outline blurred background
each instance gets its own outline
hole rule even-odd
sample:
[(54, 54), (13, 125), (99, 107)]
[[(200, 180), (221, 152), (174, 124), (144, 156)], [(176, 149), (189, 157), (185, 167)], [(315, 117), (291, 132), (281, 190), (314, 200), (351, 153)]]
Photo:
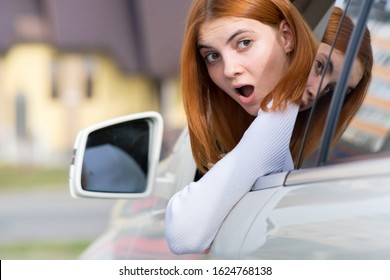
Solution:
[(191, 1), (179, 0), (160, 1), (152, 0), (16, 0), (0, 0), (0, 143), (2, 148), (0, 152), (1, 161), (21, 165), (62, 166), (68, 160), (76, 133), (86, 126), (111, 118), (128, 114), (150, 110), (162, 112), (168, 129), (183, 127), (184, 122), (179, 91), (178, 74), (180, 48), (186, 13)]
[(67, 184), (69, 164), (74, 140), (78, 131), (87, 126), (115, 117), (145, 111), (159, 111), (163, 116), (165, 129), (163, 156), (168, 152), (177, 134), (186, 123), (182, 107), (178, 75), (180, 51), (185, 19), (191, 0), (0, 0), (0, 259), (75, 258), (91, 240), (101, 233), (107, 225), (113, 201), (87, 200), (75, 200), (70, 197)]
[[(99, 235), (106, 229), (110, 218), (110, 211), (116, 201), (93, 199), (76, 200), (70, 197), (68, 189), (68, 169), (75, 137), (79, 130), (95, 123), (123, 115), (152, 110), (161, 113), (164, 119), (164, 130), (163, 158), (169, 151), (180, 130), (186, 125), (181, 100), (179, 75), (179, 59), (186, 14), (192, 0), (0, 0), (0, 259), (74, 259)], [(390, 86), (390, 0), (377, 0), (369, 24), (372, 34), (375, 59), (374, 76), (369, 94), (361, 110), (342, 139), (355, 149), (367, 153), (390, 149), (390, 97), (388, 93)], [(308, 22), (317, 20), (314, 12), (323, 1), (295, 0), (294, 4), (305, 12)], [(357, 7), (361, 1), (355, 0)], [(340, 6), (345, 1), (339, 0)]]

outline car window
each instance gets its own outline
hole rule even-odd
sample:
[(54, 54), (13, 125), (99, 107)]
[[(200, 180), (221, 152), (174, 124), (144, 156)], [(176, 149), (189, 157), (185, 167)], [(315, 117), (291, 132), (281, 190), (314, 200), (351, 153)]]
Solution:
[[(372, 71), (372, 78), (366, 95), (362, 104), (359, 108), (355, 116), (349, 124), (346, 130), (339, 137), (337, 144), (327, 147), (329, 150), (326, 157), (326, 163), (342, 160), (352, 159), (357, 156), (380, 153), (390, 150), (390, 0), (376, 1), (371, 7), (368, 18), (367, 25), (371, 35), (372, 49), (374, 56)], [(357, 24), (359, 16), (365, 1), (353, 0), (355, 1), (337, 1), (337, 5), (345, 11), (347, 16), (351, 18), (354, 24)], [(315, 166), (323, 164), (321, 161), (321, 152), (324, 147), (320, 145), (320, 148), (309, 156), (297, 164), (297, 168), (303, 168)], [(318, 106), (323, 106), (324, 98), (330, 98), (325, 96), (319, 98), (317, 103), (312, 110), (313, 119), (321, 117), (317, 114), (322, 114), (325, 112), (319, 110)], [(307, 133), (314, 132), (318, 129), (318, 123), (312, 120), (306, 129)], [(310, 144), (307, 139), (301, 147), (301, 158), (304, 148)], [(344, 103), (350, 97), (347, 89), (344, 98)], [(321, 145), (324, 145), (324, 135), (322, 134)], [(352, 74), (354, 70), (354, 64), (351, 71)], [(350, 110), (343, 107), (341, 110)], [(352, 90), (350, 94), (355, 94)], [(320, 131), (323, 134), (324, 130)]]
[[(366, 97), (361, 108), (352, 122), (343, 135), (340, 142), (336, 147), (332, 155), (332, 160), (336, 160), (340, 158), (351, 157), (358, 155), (363, 155), (390, 151), (390, 1), (377, 1), (373, 6), (368, 22), (368, 27), (371, 33), (374, 61), (372, 80)], [(357, 16), (352, 13), (353, 18)]]

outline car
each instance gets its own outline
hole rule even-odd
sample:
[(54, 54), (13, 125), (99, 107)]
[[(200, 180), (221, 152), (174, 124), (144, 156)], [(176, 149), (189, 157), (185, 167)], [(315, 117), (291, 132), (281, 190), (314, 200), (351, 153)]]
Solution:
[[(368, 95), (359, 112), (336, 146), (332, 146), (331, 141), (339, 114), (339, 108), (344, 99), (343, 91), (352, 63), (345, 63), (334, 93), (320, 147), (317, 152), (292, 171), (268, 175), (260, 178), (251, 189), (234, 207), (224, 221), (207, 254), (175, 255), (170, 251), (164, 236), (164, 219), (167, 203), (173, 195), (195, 179), (196, 166), (192, 156), (188, 132), (185, 128), (178, 138), (169, 156), (160, 161), (163, 126), (162, 117), (156, 112), (143, 112), (106, 121), (84, 129), (78, 134), (74, 147), (74, 155), (70, 169), (70, 189), (73, 197), (117, 198), (108, 229), (85, 250), (79, 259), (307, 259), (390, 259), (390, 144), (390, 93), (390, 44), (379, 37), (382, 29), (390, 26), (389, 17), (383, 17), (384, 13), (390, 15), (389, 5), (386, 1), (358, 1), (344, 1), (340, 4), (355, 20), (356, 24), (346, 56), (353, 58), (353, 54), (359, 46), (354, 39), (359, 38), (366, 24), (371, 27), (375, 56), (374, 78)], [(137, 166), (126, 169), (128, 174), (135, 174), (141, 169), (145, 177), (143, 181), (133, 182), (118, 175), (122, 160), (113, 152), (109, 155), (105, 153), (98, 154), (103, 166), (88, 167), (87, 152), (101, 145), (112, 146), (123, 149)], [(331, 7), (314, 11), (308, 8), (308, 13), (317, 15), (311, 26), (321, 33), (332, 9)], [(105, 184), (98, 189), (89, 188), (90, 176)], [(119, 180), (125, 180), (128, 184), (127, 189), (119, 188)], [(119, 167), (107, 169), (114, 165)]]

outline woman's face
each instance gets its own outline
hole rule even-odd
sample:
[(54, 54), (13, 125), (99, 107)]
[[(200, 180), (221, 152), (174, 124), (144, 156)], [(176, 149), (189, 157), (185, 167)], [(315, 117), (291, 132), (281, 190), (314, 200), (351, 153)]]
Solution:
[(289, 61), (287, 53), (291, 51), (293, 46), (293, 40), (289, 26), (284, 22), (280, 25), (279, 29), (272, 27), (255, 20), (243, 18), (229, 17), (224, 17), (205, 22), (201, 27), (197, 43), (199, 51), (206, 64), (210, 78), (220, 88), (242, 106), (250, 115), (257, 116), (261, 101), (276, 85), (284, 74), (289, 65)]
[[(325, 43), (320, 43), (318, 51), (307, 82), (305, 91), (303, 95), (300, 110), (303, 111), (311, 108), (317, 95), (320, 84), (321, 78), (323, 74), (326, 62), (328, 59), (331, 46)], [(334, 90), (344, 62), (344, 55), (341, 51), (334, 49), (321, 86), (319, 98), (323, 96), (332, 94)], [(352, 71), (348, 83), (348, 92), (352, 91), (357, 86), (363, 75), (363, 66), (361, 62), (356, 59), (352, 68)]]

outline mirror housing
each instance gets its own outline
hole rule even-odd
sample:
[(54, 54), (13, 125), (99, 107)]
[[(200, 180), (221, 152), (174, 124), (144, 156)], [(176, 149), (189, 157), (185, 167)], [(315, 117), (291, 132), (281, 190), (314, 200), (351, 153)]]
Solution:
[(74, 146), (72, 159), (69, 172), (69, 184), (71, 195), (75, 197), (107, 198), (124, 199), (147, 197), (151, 194), (156, 175), (156, 171), (160, 158), (163, 130), (163, 121), (161, 115), (156, 112), (144, 112), (116, 118), (93, 125), (82, 130), (77, 135)]

